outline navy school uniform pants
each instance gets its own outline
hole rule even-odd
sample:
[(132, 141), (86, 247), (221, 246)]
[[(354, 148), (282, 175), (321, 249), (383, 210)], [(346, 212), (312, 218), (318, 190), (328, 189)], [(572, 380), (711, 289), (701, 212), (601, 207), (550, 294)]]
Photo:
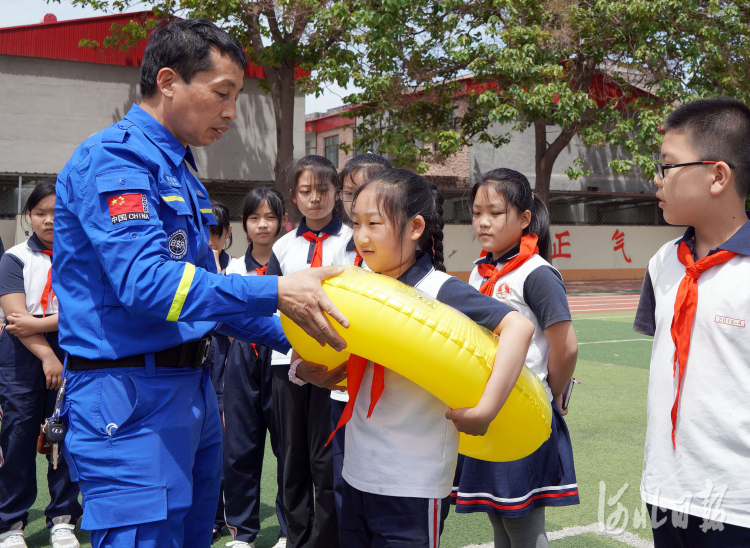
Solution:
[(330, 391), (309, 384), (298, 386), (288, 380), (289, 365), (274, 365), (273, 370), (273, 403), (278, 431), (282, 446), (284, 470), (283, 477), (283, 497), (288, 535), (288, 548), (339, 548), (338, 522), (336, 514), (333, 485), (333, 463), (331, 446), (325, 446), (330, 433), (331, 402)]
[[(210, 368), (212, 385), (216, 394), (220, 414), (223, 415), (224, 411), (223, 397), (224, 389), (224, 376), (226, 360), (230, 344), (229, 336), (217, 333), (212, 334), (208, 357), (205, 363)], [(224, 528), (225, 524), (224, 493), (224, 478), (222, 469), (222, 478), (218, 505), (214, 522), (214, 529), (220, 531)]]
[[(205, 548), (210, 546), (221, 478), (222, 438), (219, 411), (208, 368), (114, 368), (85, 371), (68, 371), (65, 405), (68, 428), (65, 445), (65, 454), (72, 476), (80, 483), (85, 509), (81, 526), (89, 531), (92, 548)], [(153, 364), (152, 356), (147, 355), (147, 363)]]
[[(4, 465), (0, 467), (0, 534), (17, 528), (20, 521), (25, 528), (28, 518), (28, 510), (37, 498), (36, 449), (41, 424), (53, 414), (57, 392), (46, 388), (46, 381), (41, 362), (15, 336), (3, 330), (0, 334), (0, 405), (4, 412), (3, 423), (0, 432), (0, 443), (5, 459)], [(76, 523), (83, 512), (78, 501), (79, 490), (77, 484), (71, 480), (68, 468), (61, 455), (55, 471), (50, 461), (47, 471), (47, 481), (51, 500), (45, 510), (47, 527), (52, 527), (52, 519), (61, 516), (71, 516), (70, 523)], [(44, 335), (62, 363), (64, 356), (57, 343), (57, 331)]]
[(439, 548), (440, 540), (445, 520), (450, 508), (450, 496), (441, 499), (389, 496), (363, 492), (344, 482), (342, 514), (340, 518), (340, 532), (341, 546), (348, 548)]
[[(686, 514), (673, 517), (677, 513), (667, 509), (655, 508), (651, 505), (647, 504), (648, 509), (651, 520), (655, 548), (747, 548), (750, 544), (750, 528), (722, 523), (722, 530), (718, 529), (717, 523), (713, 523), (707, 527), (704, 518)], [(682, 521), (680, 517), (686, 518), (686, 523)]]
[[(344, 480), (342, 475), (345, 450), (345, 435), (346, 425), (337, 430), (331, 443), (333, 456), (333, 476), (336, 513), (340, 521), (342, 507), (342, 501), (344, 489)], [(335, 430), (346, 406), (346, 402), (331, 399), (331, 431)]]
[(226, 522), (235, 540), (251, 543), (255, 540), (260, 530), (260, 487), (267, 429), (269, 434), (272, 449), (277, 461), (277, 482), (276, 513), (280, 526), (280, 537), (287, 537), (282, 498), (283, 461), (275, 424), (272, 400), (272, 386), (273, 370), (270, 364), (271, 350), (263, 345), (254, 345), (234, 339), (229, 349), (225, 370), (224, 447), (224, 507)]

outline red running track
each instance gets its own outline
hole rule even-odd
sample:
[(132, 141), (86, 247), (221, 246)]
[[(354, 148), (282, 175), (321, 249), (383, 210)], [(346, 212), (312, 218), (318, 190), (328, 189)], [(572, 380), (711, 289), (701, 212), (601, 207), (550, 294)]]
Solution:
[(570, 308), (572, 314), (600, 312), (609, 312), (636, 311), (640, 296), (640, 293), (596, 293), (594, 294), (576, 294), (568, 296), (568, 301)]

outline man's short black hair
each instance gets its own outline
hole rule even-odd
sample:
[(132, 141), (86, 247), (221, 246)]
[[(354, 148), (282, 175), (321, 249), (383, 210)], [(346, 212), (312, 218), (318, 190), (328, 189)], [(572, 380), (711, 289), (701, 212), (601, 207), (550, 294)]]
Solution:
[(202, 19), (174, 19), (169, 23), (154, 30), (145, 49), (140, 71), (140, 84), (143, 97), (151, 97), (156, 91), (157, 75), (162, 68), (172, 68), (187, 84), (197, 72), (211, 70), (210, 52), (212, 47), (217, 49), (223, 55), (228, 55), (243, 71), (247, 65), (247, 57), (240, 43), (233, 37), (209, 21)]
[(750, 109), (742, 102), (725, 97), (716, 97), (697, 100), (681, 105), (666, 118), (665, 131), (684, 132), (690, 145), (699, 156), (698, 160), (722, 160), (732, 165), (738, 193), (743, 199), (750, 195)]

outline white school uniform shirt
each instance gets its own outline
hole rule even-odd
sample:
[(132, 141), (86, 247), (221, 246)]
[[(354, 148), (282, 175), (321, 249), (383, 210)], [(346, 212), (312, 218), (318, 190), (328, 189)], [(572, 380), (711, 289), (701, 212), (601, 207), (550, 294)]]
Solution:
[(634, 327), (637, 332), (654, 337), (649, 377), (647, 428), (643, 472), (640, 489), (642, 497), (647, 503), (746, 528), (750, 527), (750, 409), (747, 404), (750, 391), (750, 254), (750, 223), (746, 223), (733, 237), (718, 248), (740, 253), (735, 257), (702, 273), (698, 279), (698, 296), (688, 358), (682, 384), (675, 431), (676, 451), (672, 444), (671, 410), (676, 396), (677, 376), (673, 376), (674, 344), (670, 332), (677, 292), (686, 270), (677, 257), (677, 246), (683, 239), (692, 245), (694, 230), (690, 227), (683, 238), (665, 244), (649, 262)]
[[(298, 228), (282, 237), (274, 244), (266, 273), (266, 275), (289, 275), (310, 267), (315, 245), (315, 241), (309, 242), (302, 235), (309, 230), (303, 218)], [(335, 264), (334, 260), (345, 248), (352, 235), (352, 229), (343, 224), (340, 217), (334, 211), (334, 218), (320, 231), (331, 235), (322, 242), (322, 266), (331, 266)], [(274, 351), (271, 360), (271, 365), (290, 365), (291, 351), (287, 354), (282, 354)]]
[[(565, 293), (565, 287), (560, 273), (539, 255), (532, 255), (523, 265), (506, 274), (495, 283), (493, 298), (505, 303), (520, 312), (534, 324), (534, 333), (524, 362), (539, 377), (549, 397), (552, 401), (552, 393), (547, 381), (550, 347), (543, 330), (560, 321), (570, 321), (571, 317)], [(475, 261), (476, 266), (471, 272), (469, 284), (479, 290), (486, 279), (481, 276), (478, 271), (480, 264), (493, 264), (498, 270), (509, 260), (519, 254), (518, 246), (495, 261), (491, 254)]]
[[(12, 293), (25, 293), (26, 309), (32, 315), (41, 317), (44, 312), (40, 303), (42, 295), (46, 285), (51, 264), (51, 257), (43, 253), (47, 249), (38, 238), (34, 233), (29, 240), (7, 250), (0, 260), (0, 296)], [(56, 295), (47, 303), (46, 314), (58, 314), (58, 301)]]
[(225, 270), (225, 275), (236, 274), (244, 276), (257, 276), (258, 274), (255, 268), (260, 268), (263, 266), (252, 256), (250, 246), (243, 257), (232, 258)]
[[(346, 424), (343, 477), (351, 486), (360, 491), (382, 495), (427, 498), (444, 498), (450, 494), (457, 462), (459, 435), (453, 423), (444, 417), (450, 407), (415, 383), (386, 368), (384, 372), (384, 390), (375, 407), (371, 417), (367, 419), (373, 375), (373, 363), (368, 361), (355, 404), (351, 420)], [(488, 298), (458, 279), (433, 268), (429, 257), (425, 254), (398, 279), (430, 296), (455, 308), (486, 328), (494, 330), (505, 315), (513, 310), (508, 306)]]

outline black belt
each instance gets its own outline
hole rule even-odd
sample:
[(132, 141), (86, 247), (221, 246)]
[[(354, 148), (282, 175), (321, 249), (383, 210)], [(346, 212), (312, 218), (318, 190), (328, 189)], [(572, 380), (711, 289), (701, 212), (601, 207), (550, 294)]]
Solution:
[[(190, 367), (201, 367), (207, 358), (210, 347), (211, 336), (206, 336), (198, 341), (189, 342), (154, 353), (155, 367), (181, 368)], [(110, 360), (106, 359), (88, 359), (69, 355), (67, 362), (67, 369), (71, 371), (77, 371), (113, 368), (136, 367), (145, 367), (145, 354), (137, 355)]]

